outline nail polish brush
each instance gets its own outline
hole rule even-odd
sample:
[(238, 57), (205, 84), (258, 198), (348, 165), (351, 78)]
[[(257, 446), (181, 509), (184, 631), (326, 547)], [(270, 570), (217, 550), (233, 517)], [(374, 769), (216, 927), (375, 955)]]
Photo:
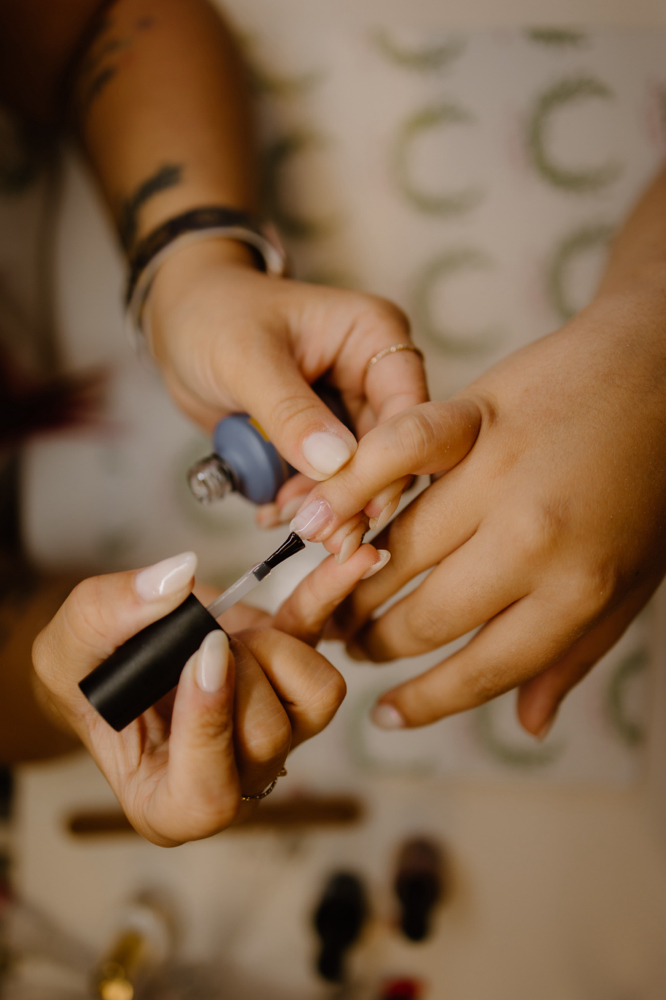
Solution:
[(281, 563), (304, 548), (305, 544), (298, 534), (292, 533), (282, 545), (265, 560), (244, 574), (206, 608), (192, 593), (174, 611), (143, 629), (120, 646), (102, 663), (80, 682), (79, 687), (87, 699), (104, 719), (119, 732), (142, 714), (176, 686), (186, 662), (197, 651), (207, 633), (221, 628), (216, 619), (255, 588)]

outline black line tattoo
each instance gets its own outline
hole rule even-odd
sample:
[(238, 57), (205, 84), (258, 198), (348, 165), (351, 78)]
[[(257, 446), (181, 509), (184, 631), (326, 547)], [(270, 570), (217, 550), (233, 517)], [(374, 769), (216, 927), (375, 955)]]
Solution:
[(182, 178), (183, 167), (179, 164), (164, 164), (149, 177), (141, 183), (135, 191), (121, 205), (118, 227), (121, 241), (125, 250), (129, 252), (133, 246), (138, 229), (139, 211), (146, 202), (155, 195), (179, 184)]
[[(140, 16), (134, 23), (132, 33), (124, 37), (106, 37), (115, 29), (115, 18), (108, 13), (101, 21), (88, 48), (88, 54), (82, 63), (80, 74), (82, 95), (80, 101), (79, 112), (80, 118), (85, 118), (91, 106), (121, 69), (123, 59), (127, 57), (135, 42), (137, 34), (148, 30), (156, 24), (156, 18), (151, 15)], [(113, 0), (113, 6), (118, 0)]]

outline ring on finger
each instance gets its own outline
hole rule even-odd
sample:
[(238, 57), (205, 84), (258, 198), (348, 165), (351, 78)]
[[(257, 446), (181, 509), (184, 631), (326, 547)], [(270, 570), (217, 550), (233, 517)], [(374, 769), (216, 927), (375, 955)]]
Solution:
[(395, 354), (401, 351), (409, 351), (415, 353), (423, 362), (424, 358), (423, 352), (413, 344), (409, 343), (399, 343), (385, 348), (370, 358), (366, 365), (365, 372), (366, 378), (371, 368), (384, 358), (390, 355)]

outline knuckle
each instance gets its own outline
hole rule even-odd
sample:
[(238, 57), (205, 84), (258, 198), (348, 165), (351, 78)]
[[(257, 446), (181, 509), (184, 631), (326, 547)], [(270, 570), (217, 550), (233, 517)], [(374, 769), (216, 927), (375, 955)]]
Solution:
[(577, 617), (589, 622), (599, 617), (606, 608), (617, 591), (619, 582), (619, 576), (616, 570), (608, 565), (587, 565), (583, 567), (578, 567), (567, 575), (564, 590), (567, 596), (567, 604), (575, 610)]
[(478, 705), (486, 703), (510, 689), (513, 685), (499, 669), (489, 664), (484, 664), (467, 677), (467, 686), (473, 703)]
[(439, 645), (443, 628), (443, 612), (439, 606), (422, 600), (409, 609), (405, 617), (405, 629), (408, 638), (421, 644), (426, 644), (431, 647)]
[(568, 505), (566, 501), (558, 502), (549, 501), (539, 504), (515, 518), (509, 530), (511, 548), (519, 562), (528, 566), (542, 563), (545, 558), (551, 558), (556, 552), (567, 529), (569, 521)]
[(396, 421), (396, 439), (393, 444), (411, 472), (426, 465), (432, 458), (433, 453), (438, 446), (440, 436), (435, 422), (427, 406), (419, 406), (402, 413)]
[(290, 396), (279, 399), (273, 406), (271, 416), (273, 421), (282, 428), (288, 428), (294, 425), (300, 426), (307, 421), (316, 421), (319, 404), (307, 396)]
[(400, 332), (408, 336), (410, 329), (409, 319), (403, 311), (395, 304), (389, 300), (379, 296), (365, 295), (361, 297), (361, 318), (364, 323), (372, 327), (379, 325), (389, 325), (399, 328)]

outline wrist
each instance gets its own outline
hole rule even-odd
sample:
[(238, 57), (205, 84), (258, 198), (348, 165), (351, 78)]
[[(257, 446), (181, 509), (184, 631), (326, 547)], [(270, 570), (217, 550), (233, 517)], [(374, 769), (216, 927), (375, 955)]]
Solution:
[(226, 275), (238, 275), (243, 272), (257, 272), (256, 263), (250, 250), (240, 242), (223, 238), (216, 238), (180, 248), (160, 265), (146, 297), (143, 313), (146, 326), (150, 328), (155, 317), (170, 313), (189, 298), (211, 274), (219, 281)]

